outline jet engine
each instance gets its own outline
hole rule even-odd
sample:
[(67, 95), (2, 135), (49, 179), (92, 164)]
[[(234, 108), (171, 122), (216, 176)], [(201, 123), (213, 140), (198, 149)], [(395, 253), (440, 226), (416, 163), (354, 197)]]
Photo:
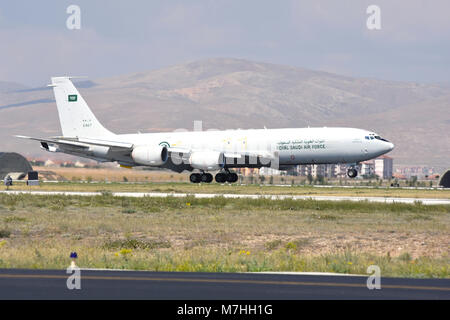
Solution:
[(189, 159), (190, 164), (193, 168), (201, 170), (210, 171), (218, 170), (224, 167), (225, 163), (225, 158), (223, 152), (209, 151), (200, 151), (192, 153)]
[(94, 146), (90, 146), (88, 150), (89, 154), (95, 157), (102, 158), (104, 158), (108, 156), (108, 153), (110, 149), (110, 147), (103, 146), (99, 146), (93, 145)]
[(132, 160), (138, 164), (149, 166), (160, 166), (165, 164), (168, 159), (168, 149), (164, 146), (136, 146), (133, 150), (131, 154)]

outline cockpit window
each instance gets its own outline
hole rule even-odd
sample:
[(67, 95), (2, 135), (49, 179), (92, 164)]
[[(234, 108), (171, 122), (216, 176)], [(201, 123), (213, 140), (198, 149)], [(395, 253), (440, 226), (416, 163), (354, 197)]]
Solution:
[(389, 141), (379, 136), (372, 133), (367, 136), (365, 136), (365, 139), (368, 140), (373, 140), (375, 139), (387, 142), (389, 142)]
[(375, 139), (381, 140), (382, 141), (389, 142), (389, 141), (379, 136), (375, 136)]

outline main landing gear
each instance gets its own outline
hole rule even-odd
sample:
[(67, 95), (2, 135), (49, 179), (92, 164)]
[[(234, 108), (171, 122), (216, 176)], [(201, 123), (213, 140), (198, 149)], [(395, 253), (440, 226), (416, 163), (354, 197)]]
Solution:
[(216, 182), (221, 183), (227, 182), (232, 183), (234, 183), (238, 181), (238, 176), (236, 173), (232, 172), (220, 172), (216, 174), (215, 178)]
[(194, 183), (198, 183), (202, 182), (209, 183), (213, 181), (213, 178), (212, 174), (208, 173), (194, 173), (190, 175), (190, 182)]
[[(238, 176), (236, 173), (227, 171), (225, 172), (220, 172), (215, 175), (215, 178), (216, 182), (221, 183), (229, 182), (230, 183), (234, 183), (238, 181)], [(190, 182), (194, 183), (198, 183), (202, 182), (207, 183), (211, 183), (213, 180), (213, 176), (209, 173), (192, 173), (190, 176)]]

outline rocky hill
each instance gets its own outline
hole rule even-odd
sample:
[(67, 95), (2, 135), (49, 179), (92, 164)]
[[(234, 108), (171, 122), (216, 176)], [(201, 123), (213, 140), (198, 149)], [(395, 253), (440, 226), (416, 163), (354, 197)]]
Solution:
[[(217, 58), (198, 61), (150, 71), (78, 82), (77, 87), (101, 122), (112, 131), (118, 133), (166, 131), (182, 128), (192, 130), (194, 120), (202, 120), (204, 129), (297, 127), (312, 126), (345, 126), (370, 129), (386, 137), (395, 143), (396, 148), (391, 154), (395, 159), (395, 164), (428, 165), (442, 169), (450, 165), (450, 87), (444, 85), (389, 81), (361, 78), (354, 78), (300, 68), (236, 59)], [(52, 92), (49, 88), (29, 88), (16, 84), (0, 82), (0, 128), (1, 150), (16, 151), (28, 156), (35, 155), (47, 156), (33, 143), (16, 139), (12, 135), (50, 136), (60, 134), (59, 122)]]

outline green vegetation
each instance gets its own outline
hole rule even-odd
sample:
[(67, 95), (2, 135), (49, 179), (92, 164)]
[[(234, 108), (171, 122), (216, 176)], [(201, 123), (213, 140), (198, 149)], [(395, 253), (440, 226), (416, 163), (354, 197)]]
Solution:
[[(308, 185), (288, 184), (281, 186), (270, 185), (270, 177), (265, 185), (259, 185), (219, 184), (215, 183), (207, 184), (194, 184), (185, 182), (163, 183), (152, 182), (138, 183), (102, 182), (75, 182), (43, 183), (39, 186), (31, 187), (26, 186), (23, 182), (16, 182), (9, 190), (13, 190), (65, 191), (107, 192), (153, 192), (176, 193), (184, 193), (191, 194), (195, 193), (236, 194), (260, 194), (275, 195), (279, 194), (292, 195), (321, 196), (325, 195), (334, 196), (367, 196), (390, 197), (429, 198), (435, 198), (450, 199), (450, 189), (401, 189), (393, 187), (349, 187), (345, 188), (338, 186), (331, 186), (321, 187)], [(266, 178), (263, 178), (257, 182), (264, 182)]]
[(122, 240), (110, 240), (106, 242), (103, 246), (104, 249), (145, 249), (166, 248), (170, 248), (171, 246), (169, 241), (163, 240), (160, 241), (156, 240), (151, 240), (129, 239), (124, 239)]
[(340, 202), (305, 200), (230, 199), (222, 198), (198, 199), (193, 197), (143, 198), (113, 197), (110, 190), (103, 188), (102, 195), (92, 197), (20, 195), (0, 194), (0, 268), (65, 268), (70, 264), (69, 253), (76, 250), (79, 256), (77, 264), (82, 267), (148, 270), (234, 272), (249, 271), (316, 271), (366, 274), (367, 267), (373, 264), (380, 265), (383, 276), (428, 277), (449, 277), (448, 235), (450, 230), (450, 205), (425, 206), (419, 202), (412, 204), (391, 204), (344, 201)]
[(9, 238), (11, 233), (9, 230), (5, 229), (0, 229), (0, 238)]

